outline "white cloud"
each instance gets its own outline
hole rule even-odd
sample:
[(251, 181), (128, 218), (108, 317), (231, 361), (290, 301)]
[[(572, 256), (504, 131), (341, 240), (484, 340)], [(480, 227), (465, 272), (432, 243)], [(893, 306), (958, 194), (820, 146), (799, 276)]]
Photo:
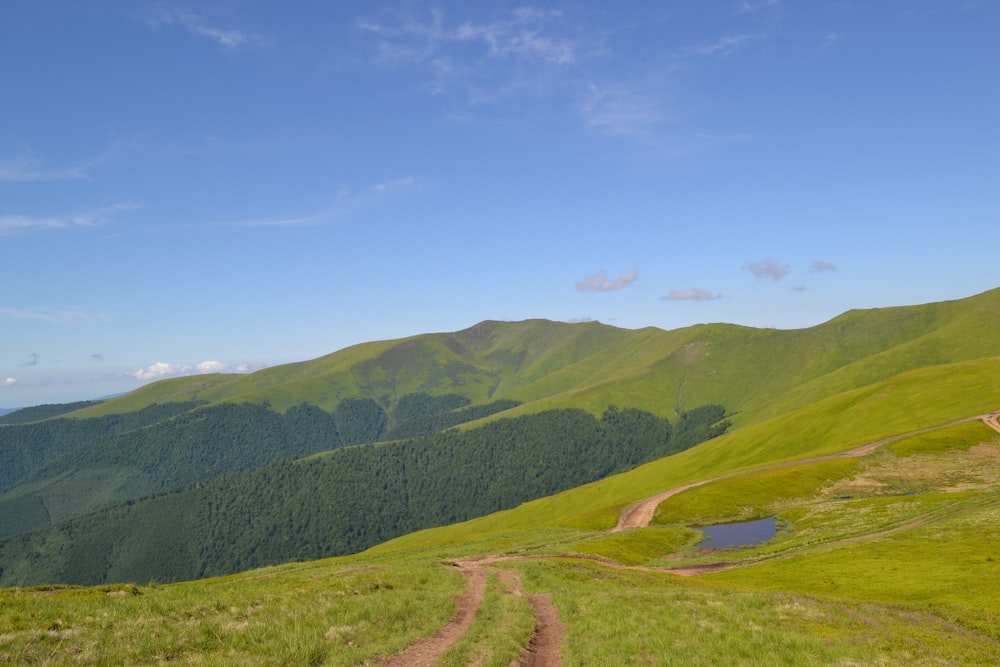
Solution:
[(132, 376), (140, 380), (150, 380), (185, 374), (191, 371), (191, 367), (183, 364), (176, 364), (164, 362), (158, 362), (134, 372)]
[(226, 364), (219, 361), (209, 360), (211, 361), (204, 361), (199, 363), (196, 367), (199, 372), (206, 373), (213, 373), (225, 371), (227, 368)]
[(590, 291), (603, 292), (619, 290), (631, 284), (637, 277), (637, 273), (636, 269), (632, 269), (613, 280), (607, 278), (605, 271), (602, 270), (587, 276), (576, 284), (577, 291)]
[[(133, 377), (140, 380), (152, 380), (197, 373), (216, 373), (228, 371), (229, 366), (223, 362), (215, 360), (206, 360), (193, 365), (163, 362), (157, 362), (130, 374)], [(243, 364), (236, 367), (237, 371), (243, 372), (253, 369), (251, 365)]]
[(661, 297), (662, 300), (680, 301), (684, 300), (697, 301), (712, 300), (721, 298), (721, 295), (715, 294), (710, 290), (702, 288), (688, 288), (690, 289), (672, 290), (667, 294)]
[(776, 281), (784, 278), (787, 274), (790, 266), (781, 264), (772, 259), (764, 259), (759, 262), (744, 264), (744, 269), (749, 270), (756, 278), (761, 279), (770, 278)]
[(837, 269), (835, 265), (827, 261), (821, 260), (815, 260), (812, 264), (812, 272), (836, 271)]
[(16, 378), (12, 377), (7, 377), (0, 382), (0, 386), (8, 387), (13, 386), (17, 382)]

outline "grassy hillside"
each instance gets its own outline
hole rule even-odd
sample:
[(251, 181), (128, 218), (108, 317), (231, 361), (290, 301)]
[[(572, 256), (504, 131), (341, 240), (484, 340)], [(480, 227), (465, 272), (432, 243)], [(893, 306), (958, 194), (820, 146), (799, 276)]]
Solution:
[[(563, 664), (770, 664), (991, 665), (1000, 660), (1000, 588), (982, 584), (996, 578), (1000, 487), (1000, 435), (979, 421), (950, 422), (1000, 407), (1000, 358), (922, 369), (829, 399), (792, 415), (741, 429), (673, 458), (687, 461), (675, 471), (659, 462), (483, 519), (417, 533), (351, 557), (282, 566), (229, 577), (165, 586), (125, 585), (80, 589), (10, 589), (0, 592), (0, 658), (13, 663), (135, 664), (174, 660), (204, 664), (371, 664), (405, 652), (468, 614), (456, 641), (442, 646), (438, 665), (509, 665), (529, 645), (543, 599), (553, 605), (564, 630), (557, 642)], [(758, 547), (714, 552), (697, 549), (698, 524), (763, 513), (779, 517), (783, 528), (774, 540)], [(660, 525), (618, 533), (604, 532), (616, 508), (682, 482), (728, 476), (673, 497), (661, 506)], [(911, 432), (862, 457), (808, 462), (808, 458)], [(681, 571), (709, 563), (709, 573), (683, 577)]]
[(329, 410), (346, 397), (368, 397), (389, 411), (405, 393), (460, 394), (477, 403), (496, 398), (522, 401), (521, 413), (561, 407), (582, 407), (598, 415), (609, 403), (639, 408), (665, 416), (711, 402), (725, 405), (735, 414), (734, 423), (746, 424), (776, 416), (836, 394), (918, 368), (1000, 355), (1000, 288), (963, 300), (922, 305), (849, 312), (824, 324), (807, 329), (783, 331), (714, 324), (667, 331), (652, 328), (624, 330), (593, 322), (572, 324), (535, 320), (520, 322), (484, 322), (461, 332), (423, 335), (354, 346), (319, 359), (267, 369), (248, 375), (206, 375), (165, 380), (73, 414), (87, 416), (134, 410), (151, 403), (186, 400), (267, 402), (280, 411), (304, 401)]
[[(555, 647), (565, 665), (684, 664), (991, 665), (1000, 663), (1000, 587), (993, 585), (1000, 568), (1000, 435), (978, 417), (1000, 409), (1000, 289), (956, 302), (848, 313), (810, 330), (775, 331), (711, 324), (670, 332), (542, 322), (484, 323), (468, 330), (365, 345), (260, 375), (187, 378), (160, 383), (87, 410), (131, 410), (153, 396), (226, 402), (252, 397), (286, 410), (309, 393), (329, 402), (360, 395), (392, 407), (406, 391), (463, 394), (475, 404), (502, 398), (523, 401), (509, 416), (568, 406), (597, 414), (608, 404), (637, 407), (675, 419), (676, 411), (705, 403), (723, 403), (733, 414), (732, 432), (668, 458), (477, 519), (408, 534), (353, 556), (299, 563), (176, 585), (129, 584), (90, 588), (0, 590), (0, 659), (16, 664), (142, 664), (169, 660), (205, 664), (379, 664), (416, 664), (414, 647), (445, 665), (507, 665), (522, 659), (524, 647)], [(774, 516), (781, 530), (764, 545), (723, 550), (700, 549), (701, 525)], [(648, 527), (613, 532), (620, 515), (647, 498), (689, 485), (659, 504)]]

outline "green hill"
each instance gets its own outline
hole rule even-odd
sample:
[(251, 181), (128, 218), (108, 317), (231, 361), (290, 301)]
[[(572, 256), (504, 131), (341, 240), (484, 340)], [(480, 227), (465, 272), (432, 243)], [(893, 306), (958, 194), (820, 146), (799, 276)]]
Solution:
[[(519, 439), (530, 447), (513, 455), (513, 469), (567, 470), (590, 458), (577, 454), (535, 467), (519, 465), (531, 457), (530, 443), (550, 442), (541, 452), (560, 453), (560, 436), (591, 431), (610, 404), (644, 412), (637, 424), (666, 417), (676, 431), (685, 411), (709, 404), (724, 405), (733, 428), (707, 442), (609, 476), (596, 469), (595, 480), (475, 519), (406, 534), (353, 556), (301, 563), (176, 585), (1, 591), (0, 600), (0, 660), (57, 664), (100, 661), (129, 664), (176, 660), (214, 664), (373, 664), (406, 651), (473, 612), (456, 641), (440, 648), (440, 664), (510, 664), (525, 647), (555, 642), (565, 664), (996, 664), (1000, 659), (1000, 588), (991, 585), (1000, 562), (1000, 435), (980, 417), (1000, 410), (1000, 289), (959, 301), (847, 313), (820, 326), (796, 331), (755, 330), (728, 325), (705, 325), (674, 331), (617, 329), (594, 323), (486, 322), (465, 331), (361, 345), (319, 359), (242, 376), (210, 376), (166, 381), (57, 419), (83, 423), (175, 401), (205, 401), (196, 411), (250, 402), (285, 416), (303, 402), (332, 415), (343, 401), (371, 401), (386, 417), (382, 429), (395, 427), (413, 395), (462, 397), (466, 409), (504, 399), (518, 404), (416, 445), (363, 445), (221, 477), (99, 515), (74, 520), (83, 542), (58, 527), (20, 537), (18, 568), (84, 561), (69, 556), (115, 526), (112, 516), (169, 518), (141, 540), (149, 554), (167, 556), (192, 511), (174, 502), (245, 480), (243, 500), (258, 492), (286, 523), (325, 540), (323, 527), (297, 522), (294, 507), (281, 505), (274, 471), (324, 467), (352, 450), (409, 460), (399, 471), (439, 460), (447, 494), (474, 504), (461, 472), (487, 457), (501, 430), (530, 416), (536, 433)], [(721, 550), (698, 547), (705, 524), (776, 517), (778, 535), (758, 546)], [(352, 496), (371, 511), (401, 520), (407, 501), (395, 508), (376, 493), (383, 479), (362, 474)], [(680, 491), (659, 503), (648, 526), (615, 532), (620, 516), (643, 500), (673, 489)], [(549, 603), (566, 631), (554, 639), (539, 630)], [(204, 540), (203, 550), (246, 557), (227, 543)], [(426, 516), (441, 492), (430, 492), (414, 505)], [(313, 482), (314, 493), (341, 478), (339, 473)], [(13, 553), (10, 539), (0, 546), (0, 561)], [(169, 506), (165, 512), (142, 514), (159, 502)], [(206, 495), (191, 507), (216, 508)], [(127, 547), (130, 531), (111, 543)], [(253, 525), (255, 509), (241, 520)]]

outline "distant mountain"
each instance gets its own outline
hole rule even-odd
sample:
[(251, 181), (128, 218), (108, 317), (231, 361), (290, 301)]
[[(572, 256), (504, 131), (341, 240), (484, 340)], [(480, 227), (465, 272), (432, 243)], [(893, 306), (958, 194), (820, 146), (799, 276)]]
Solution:
[[(357, 548), (425, 526), (466, 518), (599, 478), (718, 435), (730, 425), (741, 433), (907, 375), (1000, 357), (1000, 289), (965, 299), (922, 305), (848, 312), (816, 327), (785, 331), (713, 323), (669, 331), (652, 328), (626, 330), (598, 323), (484, 322), (465, 330), (362, 344), (310, 361), (270, 368), (248, 375), (210, 375), (165, 380), (102, 402), (13, 416), (20, 424), (0, 429), (0, 535), (12, 536), (62, 521), (77, 521), (0, 543), (0, 567), (24, 577), (24, 564), (46, 551), (43, 544), (76, 544), (96, 536), (119, 549), (125, 534), (139, 534), (171, 515), (172, 536), (194, 530), (212, 550), (212, 519), (202, 517), (194, 528), (175, 522), (194, 520), (199, 498), (214, 507), (229, 507), (236, 499), (297, 498), (306, 479), (316, 489), (359, 483), (352, 497), (383, 507), (368, 526), (353, 525), (354, 536), (334, 535), (310, 543), (308, 558)], [(247, 531), (225, 534), (228, 569), (274, 562), (294, 551), (262, 551), (261, 544), (274, 537), (248, 517)], [(311, 493), (277, 525), (334, 527), (323, 513), (346, 499), (311, 505), (322, 493)], [(436, 479), (461, 478), (461, 471), (483, 464), (468, 488), (458, 493), (444, 486), (414, 491), (421, 482), (410, 473), (431, 465)], [(531, 457), (531, 442), (547, 442), (554, 433), (580, 444), (580, 451), (566, 459), (555, 443), (551, 459)], [(478, 450), (483, 434), (517, 432), (506, 459), (493, 461), (490, 449)], [(474, 504), (471, 499), (489, 496), (490, 474), (505, 476), (508, 464), (521, 471), (518, 483), (497, 488), (497, 504)], [(693, 415), (706, 416), (688, 439), (671, 444), (655, 424), (662, 420), (673, 434)], [(182, 578), (219, 571), (205, 553), (196, 556), (179, 546), (172, 558), (206, 564), (202, 570), (183, 570)], [(725, 460), (751, 462), (765, 456), (758, 441), (751, 448), (726, 450)], [(411, 516), (388, 500), (419, 496), (424, 516)], [(137, 556), (126, 569), (89, 571), (87, 581), (143, 570)], [(378, 480), (376, 459), (402, 466), (396, 478)], [(107, 565), (109, 553), (95, 543), (61, 553), (89, 553)], [(628, 415), (628, 427), (609, 441), (617, 409)], [(124, 501), (130, 505), (86, 520), (73, 518)], [(557, 480), (534, 484), (552, 464), (566, 472)], [(632, 449), (627, 457), (606, 448), (612, 440)], [(344, 470), (347, 461), (359, 461), (360, 478)], [(384, 501), (360, 480), (368, 480), (384, 493)], [(469, 451), (481, 452), (471, 461), (462, 457)], [(427, 447), (424, 458), (407, 458)], [(63, 577), (60, 569), (39, 571)], [(399, 440), (400, 444), (362, 445)]]

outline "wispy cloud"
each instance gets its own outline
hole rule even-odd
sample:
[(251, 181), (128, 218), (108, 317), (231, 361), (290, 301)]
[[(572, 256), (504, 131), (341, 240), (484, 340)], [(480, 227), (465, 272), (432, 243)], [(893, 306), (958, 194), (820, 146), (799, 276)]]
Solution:
[(662, 300), (677, 301), (701, 301), (718, 299), (722, 296), (704, 288), (688, 288), (690, 289), (672, 290), (667, 294), (661, 297)]
[(9, 376), (0, 381), (0, 386), (4, 387), (8, 387), (12, 386), (17, 383), (17, 379)]
[(577, 58), (578, 43), (566, 37), (554, 34), (553, 24), (558, 23), (563, 14), (557, 11), (543, 11), (523, 8), (513, 11), (506, 17), (486, 22), (463, 21), (449, 23), (440, 9), (433, 9), (422, 19), (400, 12), (389, 13), (383, 21), (361, 20), (358, 25), (363, 31), (380, 37), (379, 54), (386, 64), (421, 64), (437, 58), (450, 58), (454, 49), (471, 49), (473, 56), (555, 65), (571, 65)]
[(179, 26), (185, 29), (189, 34), (211, 40), (225, 49), (234, 50), (246, 47), (263, 47), (271, 45), (271, 40), (262, 34), (246, 30), (234, 29), (225, 29), (213, 24), (208, 17), (203, 14), (161, 4), (156, 7), (154, 12), (148, 17), (148, 22), (151, 27), (168, 26)]
[(587, 276), (576, 284), (576, 290), (584, 292), (592, 291), (597, 292), (602, 292), (615, 291), (628, 286), (637, 278), (637, 273), (636, 269), (632, 269), (620, 275), (617, 279), (610, 279), (606, 277), (606, 272), (602, 270)]
[(812, 262), (811, 269), (814, 272), (837, 271), (837, 267), (830, 262), (818, 259)]
[(104, 207), (73, 214), (49, 216), (7, 215), (0, 215), (0, 236), (39, 231), (50, 229), (67, 229), (93, 227), (106, 224), (118, 213), (139, 208), (133, 203), (120, 203)]
[(217, 222), (207, 224), (223, 227), (289, 227), (327, 224), (383, 203), (416, 187), (418, 181), (414, 178), (409, 177), (383, 182), (358, 190), (342, 186), (338, 191), (334, 201), (330, 206), (319, 211), (302, 215)]
[(736, 12), (744, 14), (752, 14), (768, 10), (778, 10), (781, 6), (782, 0), (742, 0), (736, 4)]
[(47, 166), (42, 158), (34, 154), (29, 154), (11, 158), (0, 159), (0, 182), (13, 183), (47, 182), (89, 180), (85, 167), (52, 168)]
[(683, 55), (707, 57), (713, 57), (726, 58), (734, 54), (753, 38), (749, 35), (743, 34), (721, 37), (713, 42), (689, 47), (682, 50)]
[(638, 138), (649, 135), (662, 126), (668, 119), (661, 98), (649, 89), (626, 84), (620, 82), (602, 87), (592, 83), (588, 86), (588, 93), (580, 108), (582, 118), (587, 128), (596, 132), (613, 136)]
[(785, 277), (788, 273), (790, 267), (786, 264), (780, 264), (772, 259), (764, 259), (759, 262), (745, 264), (743, 268), (749, 271), (758, 279), (764, 279), (769, 278), (777, 281)]
[[(378, 20), (367, 19), (357, 22), (360, 33), (374, 39), (375, 62), (387, 67), (417, 67), (425, 70), (424, 91), (445, 97), (468, 108), (494, 104), (514, 98), (544, 96), (564, 82), (559, 79), (597, 48), (597, 39), (584, 40), (559, 11), (520, 8), (486, 20), (452, 19), (438, 8), (418, 15), (402, 11), (385, 11)], [(452, 112), (451, 117), (466, 117)]]
[(58, 325), (79, 325), (105, 322), (110, 319), (110, 315), (103, 313), (94, 313), (82, 310), (71, 309), (67, 310), (55, 311), (40, 308), (24, 309), (0, 308), (0, 319), (38, 321)]

